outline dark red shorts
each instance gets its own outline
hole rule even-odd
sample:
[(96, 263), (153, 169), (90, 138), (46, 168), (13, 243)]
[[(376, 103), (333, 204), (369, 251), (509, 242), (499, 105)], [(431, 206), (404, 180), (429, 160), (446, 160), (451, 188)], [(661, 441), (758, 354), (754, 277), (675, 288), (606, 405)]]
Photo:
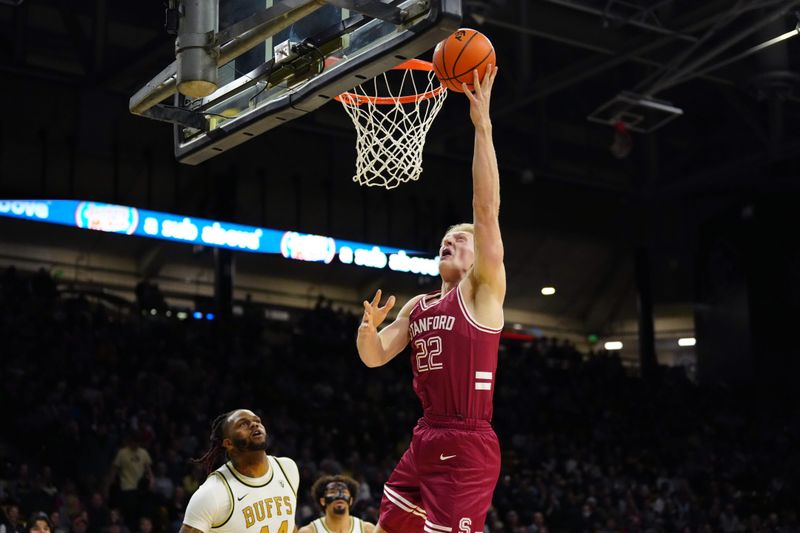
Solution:
[(414, 430), (410, 447), (404, 454), (385, 485), (380, 514), (380, 526), (389, 533), (463, 533), (482, 532), (500, 470), (500, 451), (497, 437), (487, 421), (464, 421), (456, 419), (434, 419), (427, 417), (420, 420)]

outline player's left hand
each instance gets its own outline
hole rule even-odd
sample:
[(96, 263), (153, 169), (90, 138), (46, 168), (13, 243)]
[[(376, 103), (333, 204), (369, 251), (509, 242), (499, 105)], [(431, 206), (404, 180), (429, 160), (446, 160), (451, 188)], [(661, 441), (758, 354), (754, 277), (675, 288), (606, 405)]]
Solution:
[(487, 66), (483, 80), (479, 80), (479, 75), (477, 69), (473, 71), (474, 79), (474, 92), (470, 91), (466, 83), (462, 84), (464, 93), (470, 101), (470, 117), (473, 123), (476, 128), (485, 127), (490, 127), (491, 123), (490, 114), (490, 107), (491, 93), (494, 81), (498, 71), (498, 67), (490, 64)]
[(364, 301), (363, 304), (365, 311), (362, 320), (361, 328), (375, 331), (384, 321), (387, 315), (397, 301), (393, 295), (389, 296), (386, 303), (381, 307), (380, 304), (382, 293), (381, 289), (378, 289), (372, 302)]

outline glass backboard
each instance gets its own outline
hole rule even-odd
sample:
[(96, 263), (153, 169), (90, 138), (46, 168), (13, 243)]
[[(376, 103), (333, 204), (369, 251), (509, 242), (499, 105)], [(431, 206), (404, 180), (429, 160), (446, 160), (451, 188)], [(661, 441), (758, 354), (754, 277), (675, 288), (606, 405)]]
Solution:
[[(317, 108), (358, 84), (430, 49), (459, 27), (462, 0), (218, 0), (218, 48), (220, 57), (216, 92), (202, 98), (190, 98), (175, 92), (173, 105), (157, 105), (151, 111), (136, 112), (134, 100), (141, 102), (141, 92), (154, 88), (163, 89), (175, 67), (170, 66), (131, 99), (131, 110), (135, 113), (175, 123), (175, 155), (183, 163), (197, 164), (226, 151), (260, 134)], [(227, 60), (233, 49), (249, 48)], [(264, 21), (271, 29), (265, 34)]]

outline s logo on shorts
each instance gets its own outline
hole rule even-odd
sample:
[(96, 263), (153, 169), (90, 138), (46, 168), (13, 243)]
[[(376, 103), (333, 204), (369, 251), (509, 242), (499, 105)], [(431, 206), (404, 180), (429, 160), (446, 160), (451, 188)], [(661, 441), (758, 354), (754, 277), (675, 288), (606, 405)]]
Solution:
[(467, 517), (462, 517), (459, 523), (459, 533), (471, 533), (471, 519)]

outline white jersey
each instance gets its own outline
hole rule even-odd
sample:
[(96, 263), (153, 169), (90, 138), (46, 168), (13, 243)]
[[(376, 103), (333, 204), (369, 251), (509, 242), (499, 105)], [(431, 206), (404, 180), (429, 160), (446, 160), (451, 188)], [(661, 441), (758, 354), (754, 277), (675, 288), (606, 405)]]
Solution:
[(192, 496), (186, 509), (184, 523), (203, 532), (236, 533), (250, 532), (257, 533), (292, 533), (295, 528), (295, 517), (299, 476), (298, 467), (292, 459), (268, 456), (269, 471), (263, 476), (258, 478), (247, 477), (236, 470), (230, 461), (213, 472)]
[[(322, 517), (315, 520), (311, 523), (316, 533), (330, 533), (330, 531), (325, 524), (325, 519), (326, 518)], [(351, 526), (349, 530), (348, 529), (349, 533), (364, 533), (363, 521), (356, 517), (351, 517)]]

